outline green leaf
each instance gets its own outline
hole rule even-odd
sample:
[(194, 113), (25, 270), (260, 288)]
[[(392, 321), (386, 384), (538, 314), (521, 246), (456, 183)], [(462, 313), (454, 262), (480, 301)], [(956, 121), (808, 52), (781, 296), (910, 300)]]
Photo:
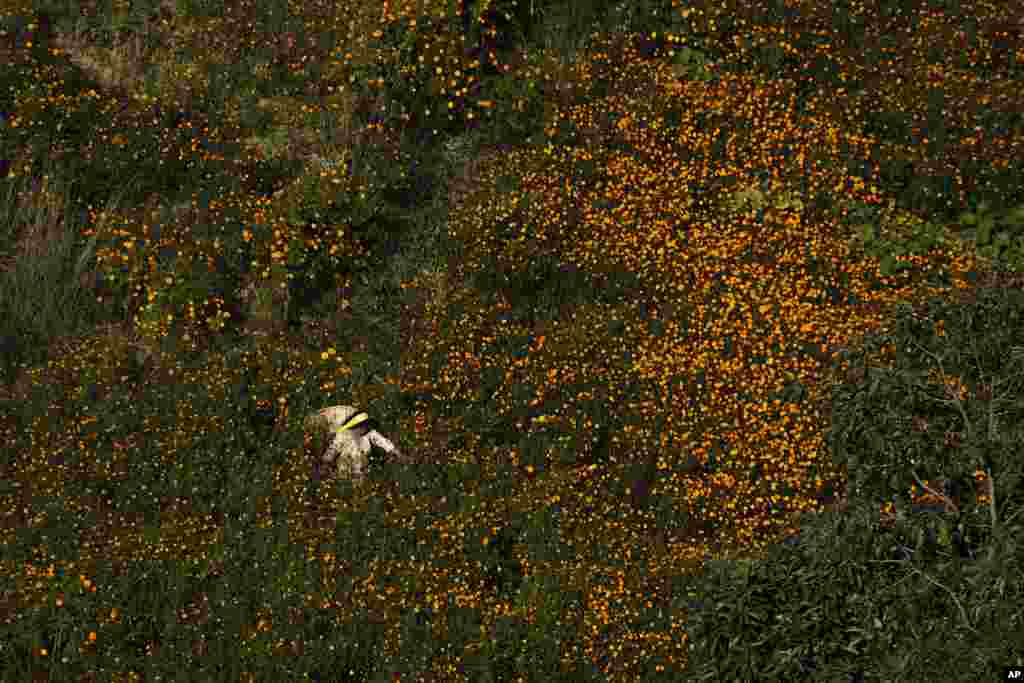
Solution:
[(1003, 220), (1005, 223), (1012, 227), (1019, 227), (1024, 226), (1024, 206), (1011, 210)]
[(985, 245), (977, 249), (977, 254), (983, 258), (990, 259), (995, 259), (999, 256), (999, 251), (997, 247), (993, 245)]
[(861, 227), (863, 238), (865, 245), (870, 244), (875, 241), (875, 231), (873, 226), (869, 224), (862, 224)]
[(989, 243), (991, 239), (991, 232), (995, 222), (990, 218), (987, 217), (982, 220), (978, 229), (976, 241), (978, 245), (985, 245)]
[(503, 174), (496, 179), (496, 188), (498, 192), (503, 194), (517, 192), (520, 188), (521, 182), (515, 175)]
[(883, 276), (890, 276), (894, 274), (895, 270), (895, 259), (892, 254), (886, 254), (881, 258), (880, 271)]
[(143, 533), (143, 538), (146, 543), (154, 546), (160, 544), (161, 532), (159, 524), (155, 525), (150, 525), (148, 524), (144, 526)]

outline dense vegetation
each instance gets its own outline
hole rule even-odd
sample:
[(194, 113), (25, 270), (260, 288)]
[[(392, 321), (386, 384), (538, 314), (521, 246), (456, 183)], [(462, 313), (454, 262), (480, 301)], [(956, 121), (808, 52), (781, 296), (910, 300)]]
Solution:
[[(0, 367), (2, 671), (5, 680), (516, 680), (935, 680), (981, 680), (1023, 663), (1021, 529), (1022, 192), (1021, 41), (1012, 3), (952, 2), (489, 2), (77, 2), (5, 0), (0, 8)], [(320, 478), (309, 462), (318, 445), (301, 427), (306, 414), (340, 403), (368, 406), (409, 459), (376, 460), (364, 485)]]

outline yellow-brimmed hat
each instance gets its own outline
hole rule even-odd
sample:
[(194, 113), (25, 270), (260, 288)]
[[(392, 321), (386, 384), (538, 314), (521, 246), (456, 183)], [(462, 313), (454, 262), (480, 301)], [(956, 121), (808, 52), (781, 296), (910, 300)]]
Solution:
[(340, 432), (348, 430), (358, 426), (368, 421), (369, 417), (367, 413), (363, 412), (357, 412), (340, 426), (336, 431), (340, 433)]

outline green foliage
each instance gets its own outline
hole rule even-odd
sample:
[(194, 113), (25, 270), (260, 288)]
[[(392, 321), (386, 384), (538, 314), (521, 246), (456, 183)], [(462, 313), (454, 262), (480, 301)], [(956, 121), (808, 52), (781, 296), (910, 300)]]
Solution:
[(881, 275), (888, 277), (899, 271), (909, 269), (912, 265), (905, 260), (898, 260), (901, 256), (924, 255), (945, 242), (943, 227), (924, 221), (912, 221), (916, 224), (912, 234), (906, 239), (882, 239), (878, 234), (878, 229), (873, 225), (865, 223), (858, 226), (862, 232), (861, 236), (865, 253), (879, 259)]
[[(93, 659), (78, 649), (91, 629), (102, 604), (122, 604), (123, 617), (102, 631), (122, 644), (121, 665), (154, 674), (177, 675), (186, 660), (192, 675), (208, 678), (219, 667), (266, 671), (287, 677), (318, 671), (350, 672), (351, 680), (365, 681), (377, 669), (364, 653), (379, 650), (383, 633), (371, 622), (330, 623), (322, 612), (303, 606), (303, 596), (316, 591), (321, 577), (305, 555), (305, 547), (289, 536), (283, 508), (274, 511), (275, 524), (267, 529), (254, 525), (254, 497), (273, 497), (268, 465), (286, 462), (289, 452), (302, 442), (301, 433), (256, 434), (234, 403), (214, 400), (199, 386), (151, 385), (133, 401), (117, 400), (96, 403), (86, 395), (80, 403), (69, 407), (68, 430), (78, 410), (93, 413), (95, 434), (140, 424), (146, 415), (172, 415), (180, 400), (188, 400), (204, 415), (218, 414), (229, 429), (194, 443), (172, 468), (160, 466), (165, 451), (155, 442), (140, 447), (128, 479), (118, 483), (105, 480), (69, 482), (68, 494), (123, 500), (122, 511), (147, 518), (143, 542), (155, 545), (161, 542), (160, 510), (134, 493), (144, 488), (163, 501), (187, 494), (198, 513), (220, 516), (226, 525), (223, 539), (202, 561), (179, 563), (179, 572), (166, 572), (165, 562), (134, 564), (128, 576), (116, 576), (111, 566), (90, 567), (91, 580), (101, 591), (84, 590), (77, 576), (50, 584), (51, 605), (27, 612), (18, 622), (18, 637), (6, 638), (5, 661), (29, 662), (38, 658), (28, 653), (39, 646), (66, 660), (53, 671), (76, 676), (95, 669)], [(358, 563), (378, 555), (381, 540), (402, 548), (405, 542), (365, 533), (381, 524), (355, 516), (338, 520), (335, 551)], [(63, 532), (57, 535), (46, 532), (25, 537), (29, 544), (47, 543), (59, 553), (76, 543), (71, 535), (86, 522), (81, 517), (41, 500), (41, 504)], [(243, 644), (236, 637), (256, 621), (256, 605), (266, 605), (276, 624), (274, 641), (261, 633)], [(301, 659), (282, 660), (274, 648), (278, 636), (315, 643)], [(182, 619), (172, 609), (206, 595), (210, 603), (193, 605), (211, 612), (203, 623)], [(44, 405), (60, 396), (60, 387), (50, 387), (35, 400)], [(196, 643), (206, 641), (210, 656), (194, 657)], [(31, 557), (13, 553), (4, 558), (26, 562)], [(312, 407), (299, 401), (294, 408), (302, 414)], [(52, 599), (61, 593), (65, 607), (53, 606)], [(72, 451), (66, 456), (72, 464), (78, 453)], [(10, 590), (9, 578), (4, 576), (3, 589)], [(159, 656), (154, 656), (153, 644), (160, 644)], [(164, 425), (149, 422), (158, 433)], [(296, 621), (296, 611), (308, 615)], [(352, 586), (337, 586), (346, 593)], [(29, 415), (34, 406), (22, 407)]]
[[(905, 309), (894, 336), (870, 341), (868, 348), (874, 351), (887, 342), (898, 344), (897, 370), (884, 371), (865, 368), (867, 380), (865, 387), (850, 387), (837, 403), (851, 402), (862, 407), (839, 408), (840, 423), (849, 419), (847, 426), (835, 428), (830, 437), (834, 456), (850, 466), (851, 482), (858, 488), (863, 486), (885, 499), (919, 480), (941, 475), (963, 482), (977, 469), (992, 471), (999, 456), (991, 451), (998, 442), (994, 416), (995, 406), (1014, 394), (1016, 356), (1011, 352), (1022, 321), (1019, 307), (1023, 297), (1013, 289), (990, 293), (972, 309), (950, 310), (949, 305), (934, 301), (923, 319), (912, 318)], [(944, 395), (927, 381), (928, 370), (937, 370), (945, 378), (955, 378), (970, 388), (971, 394), (991, 395), (988, 399), (973, 396), (966, 401)], [(965, 432), (968, 442), (958, 451), (932, 447), (926, 433), (931, 430)], [(887, 467), (844, 460), (849, 452), (875, 452), (885, 449)], [(924, 432), (894, 436), (910, 414), (924, 419), (929, 428)], [(943, 334), (936, 333), (934, 321), (943, 321)], [(1002, 412), (999, 423), (1006, 425), (1016, 424), (1012, 416), (1003, 423)], [(862, 482), (859, 478), (870, 468), (870, 477)]]
[(673, 58), (676, 73), (681, 77), (686, 79), (707, 81), (712, 79), (713, 77), (709, 69), (709, 60), (702, 51), (694, 49), (685, 46), (680, 48)]
[(0, 253), (7, 258), (15, 258), (14, 267), (0, 274), (4, 296), (0, 298), (0, 311), (6, 324), (3, 332), (10, 337), (10, 348), (4, 350), (5, 368), (10, 371), (17, 363), (39, 360), (40, 345), (55, 335), (87, 328), (101, 321), (117, 317), (122, 298), (117, 297), (107, 306), (99, 306), (85, 295), (78, 283), (93, 259), (98, 245), (96, 234), (87, 240), (72, 233), (65, 233), (42, 258), (30, 260), (16, 257), (9, 249), (23, 231), (58, 220), (58, 211), (70, 216), (76, 213), (70, 186), (62, 185), (58, 197), (60, 206), (44, 207), (22, 213), (13, 212), (14, 196), (28, 189), (27, 182), (16, 178), (0, 180), (0, 192), (6, 195), (3, 213), (0, 218), (0, 241), (9, 247)]
[[(72, 680), (131, 667), (151, 678), (234, 680), (253, 670), (258, 680), (392, 681), (397, 672), (416, 678), (452, 654), (475, 680), (607, 680), (595, 659), (579, 651), (584, 600), (580, 586), (536, 568), (547, 562), (608, 565), (610, 552), (603, 538), (572, 542), (564, 502), (536, 500), (517, 510), (524, 478), (553, 476), (585, 465), (610, 476), (593, 486), (594, 497), (617, 501), (660, 470), (614, 439), (637, 428), (638, 384), (616, 380), (635, 361), (632, 351), (608, 359), (607, 370), (545, 387), (541, 376), (505, 377), (510, 364), (529, 361), (543, 336), (537, 328), (589, 307), (619, 307), (604, 320), (608, 339), (622, 340), (642, 326), (664, 329), (664, 321), (632, 314), (648, 306), (640, 277), (627, 270), (584, 272), (563, 262), (578, 225), (566, 226), (558, 248), (510, 259), (537, 197), (524, 197), (522, 215), (491, 226), (499, 249), (473, 265), (448, 238), (443, 183), (486, 141), (521, 142), (537, 132), (543, 107), (539, 47), (554, 47), (565, 56), (584, 50), (596, 18), (633, 31), (644, 56), (674, 53), (676, 75), (707, 80), (738, 44), (742, 53), (727, 69), (785, 75), (799, 67), (806, 89), (842, 83), (835, 60), (786, 53), (781, 40), (758, 41), (722, 3), (688, 3), (686, 16), (668, 2), (592, 3), (528, 3), (501, 0), (471, 33), (479, 44), (502, 20), (513, 26), (491, 45), (503, 56), (528, 47), (523, 70), (468, 69), (455, 53), (451, 21), (391, 22), (372, 43), (382, 59), (352, 68), (350, 83), (370, 106), (358, 119), (398, 135), (353, 153), (353, 174), (365, 183), (340, 190), (332, 180), (304, 174), (284, 220), (290, 260), (275, 265), (291, 277), (292, 317), (319, 304), (341, 274), (352, 274), (351, 314), (337, 319), (328, 344), (344, 350), (350, 373), (326, 371), (321, 341), (286, 335), (262, 346), (225, 335), (202, 353), (177, 352), (170, 374), (149, 382), (144, 352), (110, 348), (62, 354), (64, 381), (30, 382), (28, 399), (4, 402), (3, 428), (14, 427), (5, 466), (40, 465), (31, 510), (47, 523), (24, 526), (4, 554), (20, 573), (0, 576), (0, 592), (14, 594), (38, 583), (46, 594), (0, 628), (0, 661), (14, 662), (13, 680)], [(710, 680), (879, 678), (910, 681), (950, 670), (950, 652), (962, 653), (950, 680), (976, 680), (1020, 660), (1020, 445), (1019, 356), (1022, 298), (1011, 290), (959, 309), (933, 303), (926, 317), (944, 320), (945, 332), (902, 311), (894, 333), (867, 341), (853, 360), (866, 379), (836, 387), (829, 447), (850, 476), (851, 510), (806, 519), (800, 536), (757, 559), (716, 562), (699, 582), (677, 577), (672, 600), (615, 620), (595, 638), (597, 648), (622, 645), (620, 631), (670, 633), (668, 614), (688, 613), (692, 678)], [(254, 247), (237, 236), (248, 214), (240, 210), (177, 227), (166, 212), (140, 233), (78, 237), (84, 205), (115, 207), (121, 189), (129, 206), (156, 194), (168, 204), (195, 194), (203, 209), (233, 191), (265, 195), (303, 174), (302, 161), (283, 160), (287, 127), (255, 106), (260, 97), (298, 96), (306, 83), (332, 73), (286, 66), (296, 56), (264, 53), (209, 70), (210, 96), (188, 108), (168, 101), (126, 113), (91, 103), (23, 109), (22, 128), (5, 127), (4, 157), (26, 149), (35, 165), (52, 145), (68, 145), (61, 169), (32, 168), (74, 185), (64, 209), (68, 238), (40, 262), (22, 263), (0, 286), (1, 344), (9, 376), (20, 362), (41, 363), (47, 342), (90, 329), (102, 319), (76, 281), (101, 249), (137, 243), (129, 265), (112, 267), (103, 279), (111, 321), (130, 316), (153, 296), (152, 318), (234, 289), (254, 260)], [(301, 478), (299, 489), (281, 490), (304, 443), (297, 418), (372, 386), (375, 415), (398, 423), (424, 403), (440, 434), (405, 438), (417, 446), (438, 436), (433, 461), (416, 464), (372, 460), (368, 496), (348, 483)], [(410, 359), (403, 284), (425, 269), (440, 270), (449, 257), (469, 270), (485, 313), (500, 298), (513, 304), (497, 322), (519, 325), (468, 351), (443, 345), (464, 339), (464, 303), (451, 304), (438, 332), (426, 330), (438, 376), (451, 368), (450, 351), (472, 358), (455, 378), (467, 390), (456, 400), (393, 381)], [(899, 158), (881, 170), (885, 193), (899, 196), (906, 224), (895, 225), (865, 203), (852, 211), (866, 254), (882, 261), (884, 275), (910, 270), (898, 256), (925, 254), (943, 244), (935, 194), (952, 197), (953, 186), (917, 176), (913, 163)], [(74, 510), (70, 501), (99, 501), (140, 522), (110, 556), (146, 558), (173, 546), (173, 560), (93, 561), (78, 575), (24, 576), (22, 566), (77, 561), (86, 551), (82, 539), (100, 519)], [(980, 255), (1019, 269), (1021, 211), (980, 207), (959, 221)], [(207, 133), (236, 117), (269, 158), (238, 165), (195, 157), (201, 151), (233, 157), (239, 150), (208, 145)], [(662, 531), (713, 530), (698, 501), (694, 520), (661, 492), (644, 507)], [(45, 99), (44, 78), (21, 66), (0, 74), (0, 109), (14, 111), (16, 98)], [(938, 476), (963, 492), (956, 510), (938, 512), (908, 503), (906, 490)], [(727, 474), (728, 445), (720, 441), (701, 459), (689, 455), (671, 464), (676, 473)], [(694, 389), (718, 380), (696, 367), (692, 377), (670, 377), (656, 432), (677, 400), (674, 384)], [(437, 575), (478, 588), (483, 599), (469, 607), (434, 586)], [(969, 393), (956, 401), (925, 380), (931, 369), (959, 376)], [(345, 615), (314, 605), (318, 599), (370, 596), (378, 602)], [(679, 663), (656, 660), (639, 667), (641, 680), (681, 680)], [(341, 223), (353, 228), (344, 257), (314, 240)], [(185, 527), (163, 507), (183, 498), (211, 529)], [(884, 114), (867, 127), (889, 143), (913, 127)], [(567, 171), (579, 188), (602, 181), (599, 163), (586, 159)], [(0, 237), (13, 238), (15, 182), (0, 178), (6, 196)], [(898, 348), (896, 371), (871, 366), (866, 357), (892, 342)], [(273, 34), (294, 28), (274, 3), (257, 18)], [(996, 481), (992, 500), (981, 504), (970, 492), (979, 468)], [(737, 195), (736, 211), (768, 206), (766, 193), (750, 188)], [(64, 63), (68, 97), (98, 86)], [(177, 9), (224, 19), (224, 3), (180, 2)], [(443, 143), (468, 135), (474, 140), (461, 160), (444, 160)], [(563, 120), (551, 144), (577, 147), (582, 132)], [(1013, 165), (1003, 174), (987, 169), (988, 193), (1012, 186)], [(503, 199), (520, 191), (521, 179), (509, 168), (496, 188)], [(268, 246), (282, 224), (252, 223), (257, 245)], [(792, 382), (768, 399), (797, 404), (807, 391)], [(115, 16), (102, 40), (112, 40), (118, 27), (138, 31), (137, 16)], [(106, 127), (123, 135), (128, 144), (88, 148)], [(808, 55), (832, 38), (806, 32), (797, 44)], [(398, 656), (384, 657), (389, 625), (401, 632)], [(889, 526), (878, 523), (878, 503), (894, 501), (897, 513)], [(563, 425), (541, 421), (582, 395)], [(481, 635), (491, 602), (511, 606)], [(454, 518), (464, 521), (448, 546), (438, 526)], [(851, 35), (863, 35), (845, 9), (834, 21)], [(620, 92), (610, 77), (593, 87), (592, 98)], [(518, 461), (492, 465), (486, 455), (516, 449)], [(301, 123), (323, 134), (339, 123), (326, 117)], [(67, 476), (97, 462), (112, 476)], [(341, 561), (336, 571), (309, 557), (313, 550)], [(792, 196), (771, 197), (775, 208), (802, 208)], [(100, 657), (79, 649), (97, 631)], [(154, 249), (162, 234), (179, 238), (168, 251)], [(440, 74), (419, 64), (436, 56), (445, 60)], [(402, 519), (408, 502), (435, 504)], [(306, 522), (317, 515), (333, 521), (325, 531)], [(495, 99), (494, 109), (474, 110), (474, 99)], [(457, 69), (468, 75), (455, 87), (444, 83)], [(255, 78), (256, 65), (270, 65), (271, 79)], [(771, 21), (792, 13), (774, 2)], [(956, 447), (943, 442), (947, 432), (964, 436)], [(915, 418), (930, 423), (925, 434), (912, 430)], [(220, 239), (223, 255), (203, 250)], [(102, 620), (114, 604), (121, 618)], [(907, 218), (908, 206), (930, 220)], [(46, 489), (56, 473), (63, 488)]]
[[(835, 386), (832, 398), (834, 409), (827, 437), (832, 458), (849, 470), (850, 510), (805, 516), (799, 538), (772, 548), (767, 557), (753, 563), (720, 563), (696, 585), (696, 594), (705, 607), (689, 618), (693, 680), (807, 677), (825, 681), (856, 673), (886, 680), (923, 680), (942, 666), (949, 680), (976, 680), (1014, 662), (1014, 643), (1004, 636), (1016, 630), (1009, 595), (1021, 595), (1020, 550), (1011, 537), (1019, 529), (1021, 465), (1015, 451), (1020, 437), (1020, 361), (1013, 345), (1024, 327), (1024, 297), (1015, 290), (989, 290), (974, 306), (958, 306), (936, 300), (914, 316), (907, 310), (897, 312), (897, 328), (891, 335), (873, 336), (851, 357), (853, 371), (865, 378), (861, 383)], [(906, 501), (904, 491), (939, 477), (949, 482), (944, 494), (959, 493), (954, 511), (938, 514)], [(951, 669), (940, 644), (959, 642), (968, 635), (985, 644)], [(970, 386), (968, 399), (952, 398), (928, 379), (930, 369)], [(981, 470), (995, 481), (994, 495), (983, 505), (974, 496), (974, 471)], [(876, 367), (870, 359), (888, 344), (897, 348), (895, 368)], [(896, 501), (896, 519), (892, 528), (879, 525), (878, 501)], [(957, 446), (936, 448), (936, 435), (960, 434)], [(978, 588), (998, 584), (1007, 592), (997, 596)], [(728, 656), (737, 641), (747, 644), (741, 657)]]
[[(923, 256), (948, 244), (947, 229), (943, 224), (921, 219), (903, 211), (893, 215), (877, 207), (854, 201), (846, 221), (856, 232), (856, 239), (866, 255), (879, 259), (881, 274), (886, 277), (912, 266), (908, 261), (898, 259), (908, 256)], [(951, 226), (953, 238), (964, 243), (968, 251), (999, 268), (1004, 268), (1010, 272), (1020, 272), (1022, 264), (1024, 209), (1020, 208), (995, 211), (984, 201), (976, 211), (962, 213), (956, 224)]]
[(480, 133), (489, 144), (518, 144), (537, 135), (542, 131), (544, 106), (540, 81), (531, 74), (525, 76), (521, 73), (509, 73), (498, 75), (490, 79), (480, 89), (481, 98), (493, 102), (494, 106), (486, 112), (486, 125), (476, 127), (483, 128)]
[(584, 49), (591, 41), (591, 34), (602, 29), (608, 30), (615, 25), (623, 23), (625, 11), (621, 8), (612, 8), (617, 3), (613, 0), (595, 0), (591, 2), (577, 2), (553, 0), (545, 3), (538, 3), (537, 16), (533, 23), (533, 39), (529, 43), (547, 48), (555, 48), (565, 61), (572, 61), (578, 52)]
[(992, 211), (992, 207), (983, 201), (975, 211), (963, 213), (958, 221), (962, 227), (960, 238), (974, 242), (976, 252), (980, 257), (1003, 263), (1012, 271), (1021, 272), (1024, 267), (1024, 205), (1001, 211)]
[(435, 27), (430, 18), (421, 17), (413, 30), (408, 20), (390, 23), (379, 37), (371, 39), (369, 47), (384, 58), (371, 63), (355, 65), (350, 78), (355, 96), (386, 102), (386, 111), (373, 113), (371, 122), (398, 129), (406, 127), (405, 116), (412, 117), (414, 127), (426, 135), (461, 128), (461, 121), (448, 105), (451, 101), (443, 82), (433, 70), (439, 65), (432, 59), (430, 65), (421, 64), (420, 57), (432, 56), (449, 58), (453, 54), (450, 42), (436, 42), (433, 50), (428, 52), (424, 45)]

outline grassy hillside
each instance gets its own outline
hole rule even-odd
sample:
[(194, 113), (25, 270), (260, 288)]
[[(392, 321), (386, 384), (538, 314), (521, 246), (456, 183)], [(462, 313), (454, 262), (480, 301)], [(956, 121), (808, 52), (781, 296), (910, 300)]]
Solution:
[[(0, 200), (0, 544), (0, 653), (5, 680), (426, 680), (935, 680), (979, 680), (1024, 663), (1019, 542), (1022, 210), (1021, 38), (1009, 5), (784, 2), (489, 3), (453, 14), (447, 3), (245, 2), (38, 3), (4, 0), (0, 12)], [(408, 457), (397, 463), (376, 456), (365, 484), (322, 478), (304, 417), (337, 403), (365, 406)]]

